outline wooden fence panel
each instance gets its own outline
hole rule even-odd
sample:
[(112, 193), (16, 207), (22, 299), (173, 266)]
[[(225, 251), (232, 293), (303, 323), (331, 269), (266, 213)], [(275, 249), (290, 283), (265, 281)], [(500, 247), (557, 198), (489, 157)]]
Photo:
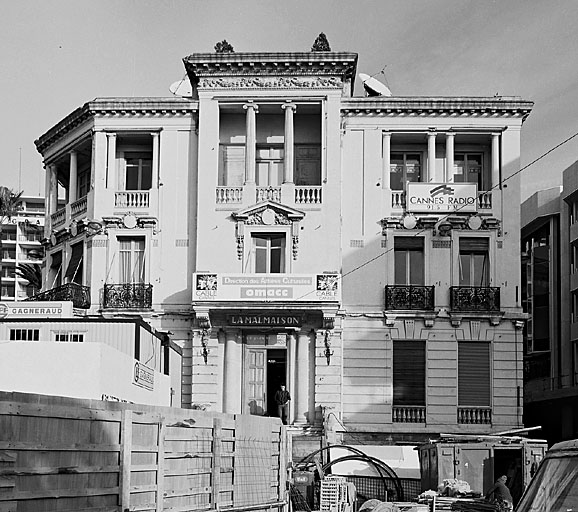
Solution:
[(0, 512), (126, 512), (195, 511), (251, 508), (269, 510), (280, 509), (285, 495), (287, 449), (286, 432), (278, 419), (239, 415), (235, 416), (187, 410), (0, 392)]

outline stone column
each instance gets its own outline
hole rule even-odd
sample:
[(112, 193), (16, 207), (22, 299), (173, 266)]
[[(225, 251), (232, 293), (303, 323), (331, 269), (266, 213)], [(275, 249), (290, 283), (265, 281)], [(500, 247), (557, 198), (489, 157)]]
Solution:
[(57, 169), (55, 164), (49, 166), (50, 180), (49, 190), (50, 192), (50, 198), (49, 205), (50, 207), (49, 214), (55, 213), (58, 209), (58, 190)]
[(301, 424), (306, 423), (308, 419), (309, 407), (309, 351), (310, 337), (308, 332), (299, 331), (297, 339), (296, 362), (296, 382), (295, 388), (296, 392), (295, 403), (295, 423)]
[(46, 165), (45, 168), (45, 189), (44, 193), (45, 201), (45, 216), (44, 235), (45, 239), (50, 237), (51, 223), (51, 218), (52, 208), (51, 204), (52, 196), (50, 189), (51, 183), (51, 171), (52, 165)]
[(453, 182), (454, 169), (454, 152), (455, 132), (446, 132), (446, 171), (445, 182)]
[(436, 155), (436, 149), (435, 145), (436, 139), (436, 131), (430, 130), (427, 135), (428, 145), (427, 177), (423, 180), (427, 182), (436, 180), (436, 171), (435, 167)]
[(383, 132), (382, 145), (383, 164), (382, 175), (382, 189), (389, 190), (390, 188), (390, 179), (391, 157), (391, 132)]
[(116, 191), (118, 186), (117, 180), (116, 157), (116, 145), (117, 135), (114, 133), (107, 133), (107, 173), (108, 179), (107, 181), (108, 187), (114, 191)]
[(241, 384), (242, 380), (242, 344), (240, 340), (239, 331), (229, 329), (225, 331), (225, 350), (223, 380), (223, 412), (231, 414), (238, 414), (242, 413), (241, 394), (242, 388)]
[(295, 373), (296, 365), (296, 336), (294, 331), (289, 331), (287, 335), (287, 368), (286, 372), (287, 376), (287, 390), (289, 391), (292, 398), (289, 408), (289, 413), (288, 424), (292, 424), (295, 417), (295, 399), (297, 395), (296, 382), (296, 371)]
[(69, 203), (75, 202), (77, 198), (77, 151), (71, 151), (70, 154), (69, 177), (69, 184), (68, 191)]
[(496, 185), (500, 184), (500, 133), (492, 133), (492, 148), (491, 163), (492, 161), (491, 170), (491, 182), (488, 187), (489, 189)]
[(255, 183), (256, 151), (256, 114), (258, 111), (258, 105), (252, 103), (248, 103), (242, 106), (247, 111), (246, 118), (246, 135), (245, 158), (245, 183)]
[(151, 134), (152, 136), (152, 171), (151, 188), (155, 189), (159, 188), (159, 179), (160, 174), (159, 165), (160, 143), (160, 134), (157, 132)]
[(285, 110), (284, 150), (284, 172), (283, 183), (294, 183), (294, 113), (296, 109), (296, 105), (291, 103), (286, 103), (281, 108)]

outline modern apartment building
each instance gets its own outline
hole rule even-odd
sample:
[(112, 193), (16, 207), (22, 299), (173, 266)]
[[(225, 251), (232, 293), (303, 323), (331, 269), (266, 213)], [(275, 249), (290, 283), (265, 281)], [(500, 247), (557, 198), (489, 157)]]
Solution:
[(44, 257), (44, 250), (41, 243), (43, 237), (45, 214), (44, 197), (22, 196), (21, 208), (15, 216), (2, 227), (2, 269), (0, 277), (1, 285), (0, 301), (13, 301), (24, 300), (31, 296), (38, 291), (27, 280), (15, 273), (18, 264), (39, 265)]
[[(183, 347), (182, 405), (232, 413), (276, 414), (275, 391), (284, 382), (291, 395), (289, 420), (295, 425), (323, 426), (335, 435), (380, 436), (392, 440), (421, 440), (442, 432), (485, 433), (522, 427), (522, 314), (519, 264), (520, 198), (519, 169), (520, 131), (533, 103), (512, 97), (470, 98), (355, 96), (357, 53), (306, 52), (298, 53), (198, 53), (183, 59), (192, 92), (184, 97), (95, 99), (69, 114), (35, 142), (45, 161), (47, 201), (45, 294), (73, 293), (88, 313), (108, 317), (138, 314)], [(66, 189), (66, 207), (56, 208), (57, 183)]]
[(522, 267), (524, 308), (530, 316), (524, 331), (524, 422), (529, 426), (541, 426), (543, 436), (551, 443), (578, 437), (578, 197), (578, 162), (563, 171), (563, 187), (539, 191), (522, 203)]

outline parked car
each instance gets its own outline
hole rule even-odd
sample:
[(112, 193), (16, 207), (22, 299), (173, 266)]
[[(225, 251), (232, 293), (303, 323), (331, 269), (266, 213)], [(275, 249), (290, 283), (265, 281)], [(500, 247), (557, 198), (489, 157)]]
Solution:
[(516, 508), (516, 512), (578, 512), (578, 439), (554, 444), (547, 453)]

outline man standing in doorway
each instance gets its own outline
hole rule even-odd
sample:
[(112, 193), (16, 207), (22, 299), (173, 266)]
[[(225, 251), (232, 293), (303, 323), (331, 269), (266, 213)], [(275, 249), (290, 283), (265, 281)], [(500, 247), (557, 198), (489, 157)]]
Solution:
[(286, 426), (289, 413), (289, 403), (291, 399), (290, 393), (286, 389), (285, 385), (281, 383), (280, 388), (275, 395), (275, 401), (277, 405), (278, 411), (278, 416), (282, 421), (282, 423)]

